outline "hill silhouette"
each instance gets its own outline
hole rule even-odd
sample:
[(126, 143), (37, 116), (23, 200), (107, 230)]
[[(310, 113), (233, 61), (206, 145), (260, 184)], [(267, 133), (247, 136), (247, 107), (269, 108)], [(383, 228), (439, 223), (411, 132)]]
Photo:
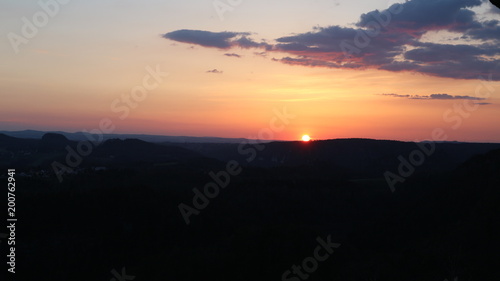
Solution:
[[(258, 156), (247, 164), (251, 166), (264, 167), (295, 166), (310, 165), (321, 169), (325, 168), (332, 171), (331, 167), (336, 167), (335, 171), (340, 170), (354, 177), (379, 177), (384, 171), (397, 169), (399, 163), (398, 156), (408, 157), (412, 151), (421, 149), (416, 143), (408, 142), (364, 139), (336, 139), (323, 141), (303, 142), (299, 141), (291, 142), (273, 142), (262, 145), (263, 150), (258, 152)], [(435, 152), (426, 159), (419, 171), (446, 171), (452, 170), (472, 156), (500, 148), (500, 144), (465, 143), (445, 142), (436, 144)], [(206, 156), (223, 161), (236, 160), (241, 163), (246, 163), (250, 154), (241, 154), (237, 144), (187, 144), (178, 145), (198, 152)], [(252, 147), (250, 144), (245, 147)]]
[[(239, 143), (246, 140), (241, 138), (231, 138), (209, 137), (174, 136), (155, 135), (137, 134), (103, 134), (102, 136), (103, 140), (116, 139), (137, 139), (149, 142), (160, 143), (160, 142), (183, 143)], [(65, 136), (67, 139), (74, 141), (84, 141), (89, 140), (85, 133), (80, 132), (70, 133), (61, 131), (49, 132), (33, 130), (25, 130), (21, 131), (0, 131), (0, 134), (4, 134), (12, 137), (34, 139), (39, 139), (48, 133), (53, 133)]]
[[(408, 158), (413, 151), (421, 150), (425, 143), (419, 143), (363, 139), (342, 139), (307, 142), (274, 142), (254, 145), (250, 144), (245, 145), (228, 143), (165, 143), (161, 145), (136, 139), (111, 139), (92, 147), (92, 154), (82, 157), (83, 161), (82, 168), (92, 166), (128, 167), (132, 168), (136, 165), (169, 165), (182, 163), (196, 166), (200, 163), (222, 166), (226, 162), (234, 160), (243, 166), (267, 168), (277, 167), (307, 167), (315, 170), (317, 175), (332, 175), (352, 179), (382, 178), (385, 171), (396, 171), (401, 161), (399, 157)], [(54, 161), (65, 163), (69, 149), (76, 151), (79, 142), (68, 140), (65, 136), (55, 133), (47, 133), (40, 139), (23, 139), (0, 135), (0, 152), (3, 156), (2, 167), (14, 166), (27, 168), (32, 167), (48, 169)], [(500, 144), (464, 143), (445, 142), (435, 144), (435, 151), (427, 157), (421, 166), (417, 168), (417, 173), (428, 173), (450, 171), (471, 157), (491, 150), (500, 148)]]
[[(124, 140), (116, 139), (111, 139), (95, 146), (91, 145), (91, 151), (90, 155), (83, 155), (83, 161), (80, 168), (90, 167), (88, 166), (133, 167), (136, 165), (150, 165), (174, 161), (181, 162), (196, 158), (203, 159), (205, 157), (195, 152), (176, 146), (168, 146), (156, 144), (134, 139), (128, 139)], [(0, 165), (5, 168), (14, 166), (20, 169), (27, 170), (35, 168), (38, 169), (51, 169), (51, 164), (57, 161), (64, 164), (69, 153), (68, 151), (77, 151), (80, 142), (68, 140), (65, 136), (55, 133), (47, 133), (40, 139), (24, 139), (12, 137), (0, 133), (0, 156), (3, 156)]]
[[(80, 280), (111, 279), (110, 270), (125, 267), (127, 274), (146, 280), (165, 280), (165, 271), (172, 280), (280, 280), (284, 272), (311, 255), (317, 244), (317, 237), (329, 237), (341, 245), (307, 280), (454, 280), (495, 280), (499, 278), (495, 261), (499, 260), (498, 233), (495, 226), (499, 218), (500, 151), (495, 144), (437, 143), (435, 151), (418, 170), (392, 193), (381, 172), (398, 164), (398, 155), (407, 155), (419, 146), (415, 143), (358, 139), (350, 139), (313, 142), (270, 142), (248, 163), (246, 155), (238, 153), (238, 146), (233, 144), (201, 144), (161, 145), (134, 139), (111, 139), (95, 147), (91, 155), (84, 158), (81, 172), (67, 175), (62, 183), (52, 176), (18, 176), (16, 182), (21, 188), (16, 191), (23, 224), (18, 228), (19, 241), (24, 241), (17, 254), (25, 267), (31, 270), (19, 272), (19, 280), (32, 280), (37, 272), (43, 272), (53, 280)], [(0, 135), (0, 151), (3, 163), (11, 168), (14, 163), (19, 174), (35, 167), (49, 167), (54, 158), (64, 162), (66, 145), (75, 148), (79, 144), (57, 135), (49, 135), (41, 139), (20, 139)], [(213, 180), (213, 175), (226, 170), (226, 159), (238, 160), (242, 167), (242, 173), (230, 178), (230, 183), (186, 224), (179, 210), (179, 204), (193, 204), (194, 188), (201, 190)], [(37, 151), (45, 144), (51, 144), (53, 150), (44, 152)], [(89, 167), (107, 167), (93, 170)]]

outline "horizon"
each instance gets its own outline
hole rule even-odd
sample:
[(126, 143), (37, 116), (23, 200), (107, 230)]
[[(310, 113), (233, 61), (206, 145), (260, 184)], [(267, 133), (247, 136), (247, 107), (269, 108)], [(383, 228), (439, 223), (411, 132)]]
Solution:
[[(318, 139), (312, 138), (309, 140), (305, 141), (301, 138), (288, 140), (272, 139), (252, 139), (241, 137), (229, 138), (214, 136), (199, 136), (177, 135), (161, 135), (155, 134), (133, 133), (113, 133), (109, 134), (102, 134), (107, 137), (117, 136), (117, 139), (136, 139), (141, 140), (138, 136), (151, 137), (189, 138), (200, 139), (199, 143), (203, 143), (202, 139), (211, 139), (234, 140), (241, 140), (258, 141), (263, 143), (276, 142), (314, 142), (321, 141), (344, 140), (364, 140), (385, 141), (389, 141), (415, 143), (426, 143), (430, 142), (439, 143), (462, 143), (493, 144), (500, 143), (500, 141), (471, 141), (449, 140), (408, 140), (388, 139), (362, 138), (338, 138)], [(0, 134), (10, 135), (5, 133), (39, 132), (45, 134), (49, 133), (60, 134), (84, 134), (84, 132), (78, 131), (73, 132), (63, 131), (44, 131), (27, 129), (27, 130), (12, 131), (0, 130)], [(82, 140), (80, 139), (74, 139), (68, 138), (68, 140), (75, 141)], [(142, 140), (146, 142), (152, 142), (154, 141)], [(103, 142), (110, 139), (111, 138), (106, 138)], [(18, 136), (16, 138), (24, 138)], [(126, 137), (130, 135), (130, 138)]]
[[(488, 1), (472, 0), (435, 2), (426, 0), (396, 1), (381, 0), (373, 1), (320, 0), (313, 3), (294, 0), (286, 3), (258, 1), (212, 1), (193, 3), (177, 0), (164, 3), (150, 0), (141, 3), (108, 1), (75, 2), (51, 0), (31, 3), (9, 2), (1, 12), (5, 22), (0, 29), (6, 38), (0, 45), (5, 58), (0, 68), (3, 76), (0, 88), (3, 99), (0, 109), (0, 130), (9, 131), (29, 130), (75, 132), (105, 130), (113, 134), (139, 134), (167, 136), (233, 138), (294, 141), (307, 134), (314, 140), (361, 138), (366, 139), (408, 141), (425, 140), (500, 143), (500, 125), (497, 120), (500, 112), (500, 51), (499, 46), (500, 14)], [(437, 15), (427, 13), (428, 9), (439, 11)], [(87, 21), (89, 13), (93, 15), (92, 22)]]

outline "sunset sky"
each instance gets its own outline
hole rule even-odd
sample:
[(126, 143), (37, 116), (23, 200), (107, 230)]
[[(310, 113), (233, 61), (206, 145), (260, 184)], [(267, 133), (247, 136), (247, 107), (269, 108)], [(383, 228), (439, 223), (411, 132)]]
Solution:
[[(489, 2), (480, 0), (413, 0), (407, 1), (367, 0), (195, 0), (146, 0), (28, 1), (6, 0), (0, 4), (1, 32), (3, 39), (0, 43), (0, 130), (58, 130), (72, 132), (97, 129), (104, 118), (110, 119), (116, 127), (114, 133), (141, 133), (148, 134), (255, 138), (263, 128), (268, 128), (276, 110), (295, 115), (281, 132), (275, 132), (273, 139), (296, 140), (308, 133), (313, 139), (356, 138), (390, 139), (411, 141), (431, 139), (435, 128), (443, 128), (448, 140), (500, 142), (500, 14)], [(124, 102), (134, 89), (143, 88), (146, 79), (150, 89), (139, 101)], [(150, 75), (152, 69), (166, 74), (156, 80)]]

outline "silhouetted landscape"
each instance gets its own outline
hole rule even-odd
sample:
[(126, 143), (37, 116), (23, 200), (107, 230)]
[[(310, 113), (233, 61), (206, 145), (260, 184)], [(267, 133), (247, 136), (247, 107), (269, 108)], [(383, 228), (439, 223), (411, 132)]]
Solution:
[[(500, 276), (497, 265), (500, 258), (498, 222), (500, 218), (500, 144), (447, 142), (435, 143), (435, 151), (402, 182), (398, 182), (393, 193), (384, 175), (387, 170), (397, 174), (400, 154), (405, 157), (422, 147), (415, 143), (365, 139), (340, 139), (306, 142), (276, 142), (241, 145), (233, 143), (152, 143), (141, 140), (113, 138), (103, 141), (70, 172), (64, 173), (60, 182), (52, 166), (54, 162), (66, 163), (67, 147), (77, 151), (79, 142), (56, 133), (46, 133), (40, 138), (22, 139), (0, 133), (0, 168), (16, 167), (18, 213), (17, 240), (22, 241), (17, 248), (18, 280), (33, 280), (50, 276), (50, 280), (109, 280), (111, 268), (116, 268), (119, 274), (124, 266), (129, 280), (175, 280), (455, 280), (494, 280)], [(227, 185), (197, 214), (189, 215), (189, 225), (180, 211), (180, 204), (193, 205), (193, 188), (203, 189), (231, 161), (237, 161), (242, 172), (226, 181)], [(326, 260), (320, 261), (314, 274), (283, 276), (285, 272), (312, 255), (319, 238), (339, 244)]]
[(285, 1), (227, 0), (187, 1), (183, 0), (101, 1), (38, 0), (34, 1), (0, 1), (0, 52), (0, 183), (4, 188), (3, 223), (0, 229), (1, 281), (431, 281), (500, 281), (500, 42), (500, 12), (498, 0), (344, 0)]

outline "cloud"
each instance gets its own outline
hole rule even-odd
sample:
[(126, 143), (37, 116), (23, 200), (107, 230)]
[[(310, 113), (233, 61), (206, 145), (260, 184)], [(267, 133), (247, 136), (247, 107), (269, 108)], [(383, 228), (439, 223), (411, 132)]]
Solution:
[(267, 57), (267, 52), (254, 52), (254, 55), (265, 57)]
[(179, 42), (188, 43), (198, 45), (205, 47), (210, 47), (224, 49), (228, 49), (233, 47), (248, 48), (267, 48), (271, 46), (264, 42), (258, 43), (249, 38), (250, 33), (246, 32), (214, 32), (198, 30), (190, 30), (184, 29), (167, 33), (162, 35), (163, 38)]
[[(275, 38), (273, 43), (257, 42), (250, 38), (251, 33), (227, 32), (214, 32), (194, 30), (181, 30), (164, 34), (165, 38), (176, 41), (223, 49), (238, 48), (254, 48), (261, 51), (276, 53), (283, 57), (275, 57), (271, 59), (286, 64), (313, 67), (363, 69), (370, 68), (398, 72), (406, 71), (420, 73), (432, 76), (460, 79), (482, 79), (495, 73), (494, 81), (500, 81), (500, 77), (497, 73), (500, 62), (500, 20), (479, 20), (472, 8), (485, 4), (485, 0), (410, 0), (403, 3), (397, 3), (384, 10), (376, 10), (360, 15), (358, 22), (353, 26), (338, 26), (314, 27), (311, 31)], [(443, 31), (455, 33), (459, 39), (452, 44), (424, 41), (423, 36), (430, 32), (438, 32)]]
[(491, 9), (498, 13), (500, 10), (500, 3), (499, 5), (497, 1), (490, 0), (490, 2), (492, 5), (491, 4)]
[(496, 14), (500, 14), (500, 9), (492, 5), (489, 11), (489, 13)]
[(194, 44), (206, 47), (213, 47), (225, 49), (231, 47), (230, 39), (234, 38), (234, 37), (243, 35), (246, 33), (226, 32), (218, 32), (218, 33), (206, 31), (196, 30), (189, 30), (183, 29), (164, 34), (163, 37), (164, 38), (180, 42)]
[(241, 56), (235, 53), (226, 53), (223, 55), (230, 57), (234, 57), (241, 58)]
[(378, 22), (385, 19), (389, 20), (388, 15), (390, 15), (390, 22), (389, 29), (402, 30), (409, 31), (413, 34), (418, 34), (418, 32), (425, 32), (431, 30), (448, 30), (459, 31), (474, 27), (480, 27), (479, 23), (475, 20), (475, 13), (467, 8), (479, 6), (482, 4), (482, 0), (413, 0), (400, 4), (395, 4), (382, 12), (377, 10), (361, 15), (360, 20), (357, 25), (361, 27), (368, 27), (370, 22)]
[(317, 67), (317, 66), (333, 68), (340, 67), (333, 63), (327, 61), (319, 60), (312, 60), (314, 59), (304, 57), (300, 58), (285, 57), (279, 59), (275, 58), (271, 59), (274, 61), (278, 61), (286, 64), (293, 65), (297, 65), (308, 66)]
[(454, 96), (447, 94), (432, 94), (428, 97), (431, 99), (453, 99), (472, 100), (485, 100), (485, 98), (481, 98), (470, 96), (462, 96), (460, 95)]
[(206, 71), (207, 73), (222, 74), (223, 72), (224, 71), (220, 71), (217, 69), (214, 69)]
[[(484, 22), (482, 28), (474, 29), (469, 30), (465, 35), (473, 39), (484, 40), (488, 40), (494, 38), (499, 39), (500, 37), (500, 28), (499, 21), (497, 20), (490, 20)], [(497, 9), (498, 13), (500, 13), (500, 9)]]
[(386, 92), (385, 94), (381, 94), (379, 95), (388, 96), (397, 97), (404, 98), (408, 98), (411, 96), (407, 94), (405, 95), (403, 95), (391, 93), (387, 94)]
[[(482, 98), (464, 95), (455, 95), (455, 96), (447, 94), (442, 94), (420, 95), (412, 95), (406, 94), (404, 95), (391, 93), (387, 94), (381, 94), (380, 95), (393, 97), (402, 98), (414, 99), (423, 100), (475, 100), (479, 101), (481, 100), (485, 100), (485, 98)], [(482, 103), (476, 103), (479, 104), (484, 104)], [(486, 104), (490, 104), (488, 103), (483, 103)]]

